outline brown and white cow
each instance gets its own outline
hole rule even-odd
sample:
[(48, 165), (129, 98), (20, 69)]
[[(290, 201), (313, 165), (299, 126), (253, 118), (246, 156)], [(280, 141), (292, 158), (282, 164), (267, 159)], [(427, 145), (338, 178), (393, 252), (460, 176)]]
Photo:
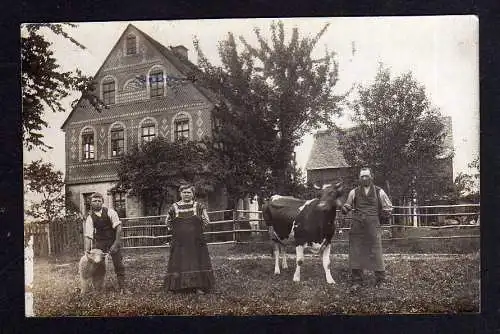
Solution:
[(327, 282), (331, 284), (335, 283), (331, 275), (329, 267), (330, 263), (331, 241), (335, 232), (335, 218), (337, 208), (341, 206), (340, 197), (342, 196), (343, 188), (341, 182), (334, 185), (323, 185), (319, 199), (303, 200), (288, 196), (273, 195), (263, 207), (262, 211), (264, 219), (268, 227), (274, 250), (275, 267), (274, 274), (280, 274), (279, 258), (281, 252), (282, 258), (282, 268), (287, 269), (287, 262), (285, 249), (283, 241), (289, 238), (294, 239), (296, 248), (296, 269), (293, 278), (296, 282), (300, 281), (300, 268), (304, 260), (304, 248), (309, 245), (318, 250), (322, 260)]

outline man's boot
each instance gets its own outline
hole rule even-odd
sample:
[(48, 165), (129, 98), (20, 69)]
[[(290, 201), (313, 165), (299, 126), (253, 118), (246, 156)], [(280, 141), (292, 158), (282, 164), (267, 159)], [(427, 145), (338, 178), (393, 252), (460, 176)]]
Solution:
[(351, 274), (351, 290), (355, 291), (356, 290), (359, 288), (362, 282), (362, 269), (352, 269)]
[(385, 272), (383, 271), (375, 271), (375, 286), (380, 287), (381, 285), (382, 287), (385, 282)]
[(128, 289), (127, 291), (126, 286), (124, 276), (120, 275), (121, 276), (117, 276), (118, 287), (118, 291), (123, 294), (124, 293), (128, 293)]

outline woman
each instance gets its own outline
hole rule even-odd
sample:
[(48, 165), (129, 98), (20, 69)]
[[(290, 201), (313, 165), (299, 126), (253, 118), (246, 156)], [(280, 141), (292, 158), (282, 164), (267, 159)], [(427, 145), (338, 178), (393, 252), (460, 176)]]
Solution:
[(166, 289), (170, 291), (195, 291), (199, 294), (203, 294), (211, 289), (215, 281), (207, 246), (203, 236), (203, 229), (209, 222), (208, 214), (204, 206), (200, 203), (193, 201), (194, 193), (194, 187), (190, 185), (181, 185), (179, 189), (181, 200), (173, 204), (169, 211), (166, 220), (167, 227), (172, 231), (172, 238), (165, 285)]

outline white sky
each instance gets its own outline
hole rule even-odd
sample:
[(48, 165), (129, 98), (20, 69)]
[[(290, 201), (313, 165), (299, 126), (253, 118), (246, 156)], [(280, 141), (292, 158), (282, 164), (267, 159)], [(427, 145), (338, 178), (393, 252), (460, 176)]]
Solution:
[[(380, 61), (391, 68), (392, 74), (396, 75), (412, 70), (415, 79), (425, 87), (432, 104), (444, 114), (452, 117), (455, 153), (454, 164), (454, 175), (461, 171), (467, 172), (467, 165), (479, 152), (479, 67), (478, 60), (479, 22), (476, 16), (428, 16), (421, 17), (299, 18), (283, 19), (287, 34), (297, 25), (300, 35), (314, 35), (328, 22), (330, 26), (315, 50), (319, 58), (324, 54), (325, 47), (336, 52), (339, 65), (339, 81), (335, 90), (341, 94), (355, 83), (366, 84), (373, 82)], [(189, 48), (189, 59), (197, 64), (197, 59), (192, 42), (194, 35), (198, 37), (202, 49), (213, 63), (219, 63), (217, 44), (231, 32), (238, 36), (244, 36), (252, 45), (255, 40), (254, 27), (259, 27), (263, 36), (268, 37), (271, 19), (226, 19), (218, 20), (141, 21), (77, 23), (79, 27), (66, 30), (88, 49), (82, 50), (66, 40), (47, 33), (47, 38), (53, 42), (52, 48), (62, 70), (73, 70), (78, 67), (87, 75), (94, 75), (128, 24), (133, 24), (166, 46), (183, 45)], [(70, 112), (69, 103), (76, 95), (67, 101), (67, 112), (56, 114), (48, 110), (45, 115), (50, 127), (43, 131), (46, 143), (55, 148), (45, 154), (39, 151), (25, 152), (24, 162), (40, 158), (54, 163), (57, 169), (64, 171), (64, 135), (60, 127)], [(313, 141), (311, 135), (307, 135), (302, 145), (297, 148), (298, 163), (301, 168), (305, 167)], [(350, 121), (345, 118), (338, 124), (347, 125)], [(352, 53), (352, 41), (357, 52)]]

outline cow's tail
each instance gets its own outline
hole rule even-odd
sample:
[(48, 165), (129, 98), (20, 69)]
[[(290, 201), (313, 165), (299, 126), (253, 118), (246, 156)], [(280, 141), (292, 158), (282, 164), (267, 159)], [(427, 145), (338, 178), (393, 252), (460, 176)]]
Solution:
[(269, 226), (270, 223), (272, 218), (270, 210), (268, 203), (264, 203), (262, 207), (262, 216), (267, 226)]
[(279, 243), (280, 245), (285, 246), (285, 244), (281, 241), (279, 237), (276, 233), (272, 224), (272, 218), (271, 211), (267, 202), (262, 207), (262, 216), (265, 222), (269, 229), (270, 233), (270, 239), (275, 242)]

